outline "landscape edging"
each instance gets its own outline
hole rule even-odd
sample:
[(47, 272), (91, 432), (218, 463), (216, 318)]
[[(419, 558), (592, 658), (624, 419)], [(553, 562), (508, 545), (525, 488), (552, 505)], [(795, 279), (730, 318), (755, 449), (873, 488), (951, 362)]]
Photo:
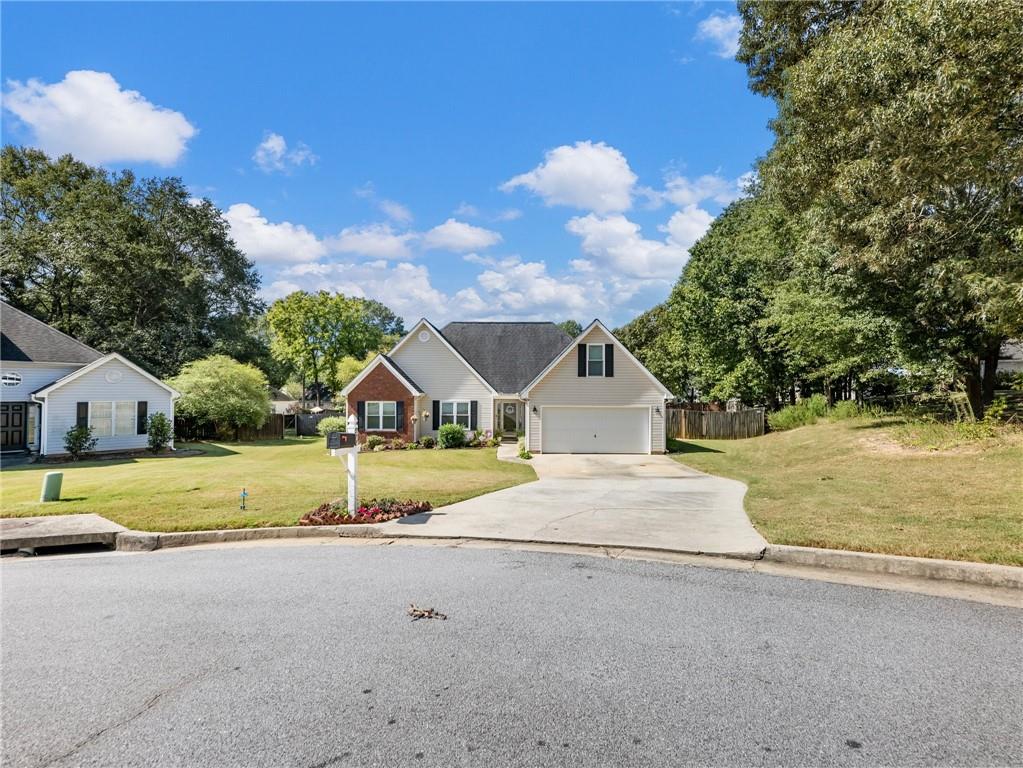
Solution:
[(1023, 568), (1011, 566), (851, 551), (771, 544), (765, 552), (762, 561), (840, 570), (876, 573), (927, 579), (954, 581), (984, 586), (1023, 589)]
[[(1023, 568), (1000, 565), (783, 545), (769, 545), (759, 560), (763, 562), (805, 566), (835, 570), (866, 572), (1023, 590)], [(162, 533), (158, 532), (125, 531), (116, 535), (116, 548), (121, 551), (145, 551), (202, 544), (274, 539), (290, 539), (323, 537), (388, 538), (418, 539), (423, 537), (390, 532), (384, 533), (372, 525), (337, 525), (333, 526), (297, 526)], [(649, 551), (696, 555), (703, 554), (663, 548)], [(706, 555), (715, 558), (738, 559), (733, 555)], [(557, 544), (565, 542), (524, 542), (520, 543), (542, 543)], [(629, 547), (630, 550), (642, 551), (642, 548)], [(505, 543), (514, 541), (493, 539)]]

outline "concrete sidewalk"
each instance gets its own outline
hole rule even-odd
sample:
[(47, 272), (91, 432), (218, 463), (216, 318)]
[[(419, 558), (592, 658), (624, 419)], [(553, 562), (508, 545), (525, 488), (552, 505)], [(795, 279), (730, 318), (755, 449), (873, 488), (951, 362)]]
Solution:
[(540, 455), (531, 460), (539, 480), (405, 518), (374, 526), (382, 535), (465, 538), (643, 548), (747, 558), (760, 558), (768, 545), (747, 518), (741, 503), (746, 489), (742, 483), (699, 473), (663, 456), (623, 455)]

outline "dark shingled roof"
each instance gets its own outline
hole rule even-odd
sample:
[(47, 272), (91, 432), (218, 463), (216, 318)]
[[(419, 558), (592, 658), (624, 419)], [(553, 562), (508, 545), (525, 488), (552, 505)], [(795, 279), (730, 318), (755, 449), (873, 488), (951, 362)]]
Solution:
[(573, 339), (560, 328), (551, 322), (451, 322), (440, 331), (450, 343), (497, 392), (504, 394), (517, 393), (533, 380)]
[(88, 364), (104, 356), (101, 353), (0, 300), (0, 360), (15, 362), (51, 362)]

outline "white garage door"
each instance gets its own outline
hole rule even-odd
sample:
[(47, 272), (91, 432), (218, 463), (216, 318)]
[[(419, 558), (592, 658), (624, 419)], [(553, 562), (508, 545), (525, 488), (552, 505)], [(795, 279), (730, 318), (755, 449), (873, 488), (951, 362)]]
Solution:
[(625, 408), (555, 407), (543, 407), (541, 415), (541, 451), (547, 453), (648, 453), (650, 448), (649, 427), (650, 413), (647, 407)]

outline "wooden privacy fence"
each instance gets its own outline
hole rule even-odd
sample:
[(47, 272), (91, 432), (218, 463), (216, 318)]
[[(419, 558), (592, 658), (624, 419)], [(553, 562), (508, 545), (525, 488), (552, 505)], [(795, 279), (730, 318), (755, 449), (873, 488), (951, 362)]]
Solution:
[(680, 440), (691, 439), (739, 439), (760, 436), (765, 433), (765, 412), (763, 408), (757, 408), (731, 412), (667, 408), (666, 413), (667, 437)]
[(339, 410), (325, 410), (319, 413), (299, 414), (296, 415), (296, 432), (298, 436), (319, 436), (318, 428), (319, 422), (325, 418), (345, 415)]
[(269, 414), (263, 425), (258, 428), (238, 428), (210, 423), (199, 424), (190, 419), (182, 417), (176, 417), (174, 426), (176, 438), (183, 441), (198, 440), (212, 440), (216, 439), (234, 441), (248, 441), (280, 439), (284, 439), (284, 414)]

